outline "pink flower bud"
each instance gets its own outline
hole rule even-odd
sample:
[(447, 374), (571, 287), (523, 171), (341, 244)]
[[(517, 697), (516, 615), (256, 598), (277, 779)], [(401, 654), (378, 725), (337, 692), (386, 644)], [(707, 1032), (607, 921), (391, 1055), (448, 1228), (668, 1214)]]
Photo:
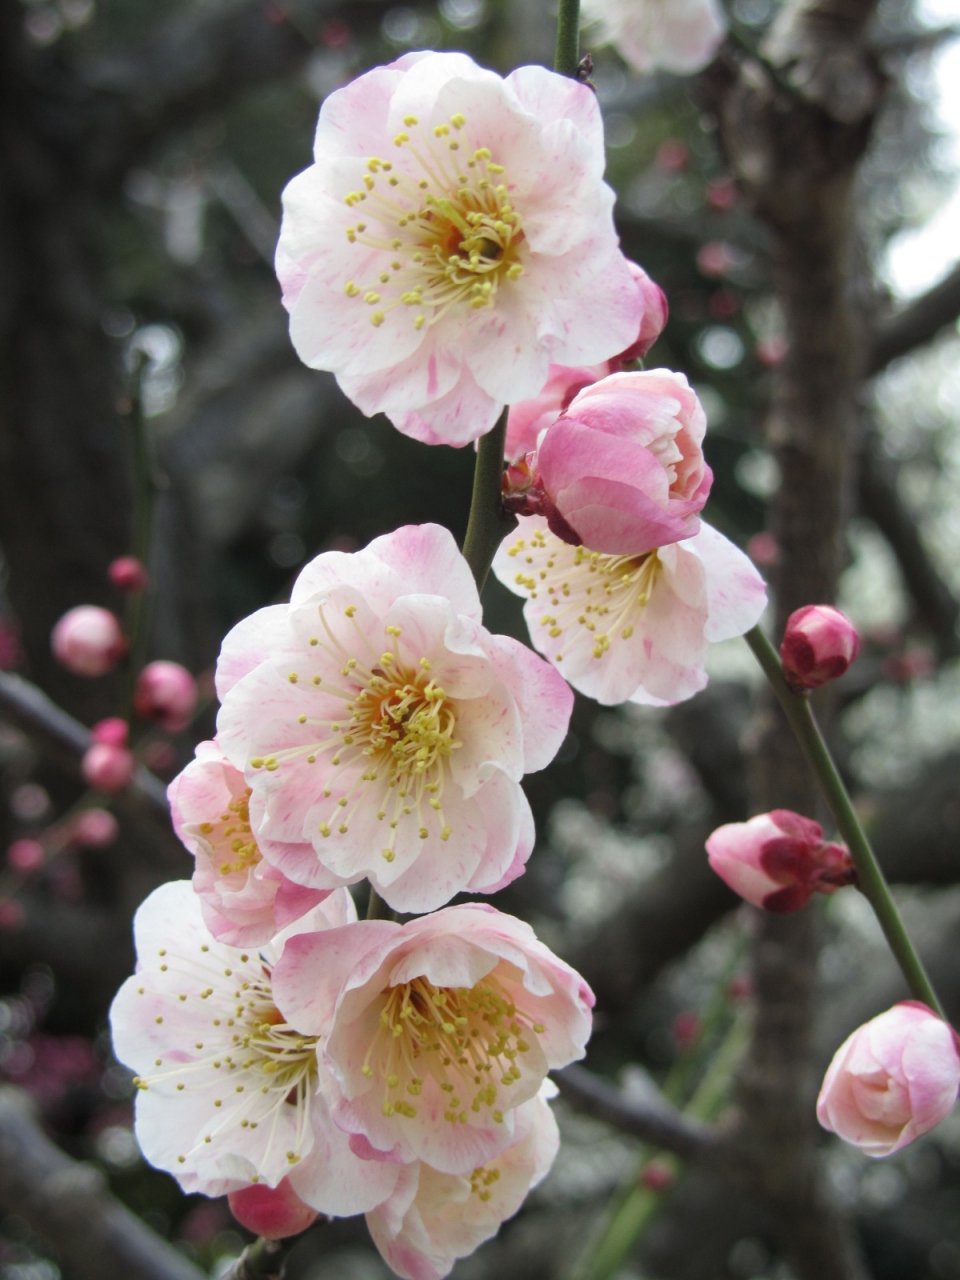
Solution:
[(25, 920), (25, 912), (23, 906), (14, 899), (2, 899), (0, 903), (0, 929), (18, 929)]
[(281, 1239), (303, 1232), (317, 1219), (318, 1213), (300, 1200), (290, 1185), (289, 1179), (284, 1178), (275, 1189), (263, 1184), (254, 1184), (229, 1193), (228, 1201), (231, 1212), (236, 1220), (250, 1231), (271, 1240)]
[(197, 701), (196, 682), (190, 673), (180, 664), (163, 660), (150, 663), (141, 672), (137, 680), (134, 696), (134, 707), (140, 718), (157, 720), (167, 732), (179, 732), (189, 724)]
[[(707, 422), (699, 400), (683, 376), (664, 369), (613, 374), (583, 389), (541, 439), (536, 462), (537, 477), (545, 499), (543, 510), (552, 530), (566, 541), (578, 541), (594, 552), (636, 555), (694, 536), (700, 529), (698, 514), (707, 500), (713, 477), (700, 449)], [(551, 519), (551, 508), (575, 534), (567, 538)]]
[(45, 859), (45, 853), (43, 845), (38, 841), (27, 838), (14, 841), (7, 850), (7, 860), (10, 868), (21, 874), (30, 874), (38, 870), (43, 866)]
[(654, 1159), (648, 1162), (641, 1173), (639, 1180), (642, 1186), (650, 1190), (661, 1193), (670, 1189), (676, 1181), (676, 1173), (672, 1166), (664, 1160)]
[(512, 405), (509, 411), (505, 450), (508, 461), (518, 462), (536, 451), (541, 433), (555, 422), (580, 391), (607, 375), (611, 371), (609, 361), (599, 365), (570, 367), (553, 364), (549, 367), (547, 381), (537, 396)]
[(70, 838), (76, 846), (94, 848), (107, 847), (115, 841), (119, 833), (118, 820), (108, 811), (101, 808), (91, 808), (83, 811), (76, 816), (70, 828)]
[(61, 664), (74, 673), (90, 677), (102, 675), (112, 670), (125, 655), (128, 647), (117, 618), (107, 610), (96, 606), (84, 605), (71, 609), (59, 619), (52, 632), (51, 644), (54, 655)]
[(130, 783), (135, 773), (136, 763), (132, 753), (124, 748), (102, 743), (95, 743), (86, 751), (81, 763), (81, 771), (88, 785), (96, 789), (108, 792), (121, 790)]
[(142, 592), (149, 584), (149, 577), (146, 569), (140, 560), (133, 556), (120, 556), (110, 563), (108, 570), (108, 576), (113, 585), (122, 591), (128, 593)]
[(953, 1108), (960, 1084), (960, 1054), (956, 1032), (924, 1004), (915, 1001), (904, 1001), (860, 1027), (841, 1045), (828, 1069), (818, 1098), (817, 1113), (821, 1125), (874, 1158), (896, 1152), (936, 1126)]
[(117, 747), (126, 747), (128, 740), (129, 730), (127, 722), (122, 717), (109, 717), (96, 723), (91, 729), (91, 737), (94, 742)]
[(678, 1048), (682, 1050), (689, 1049), (699, 1037), (702, 1025), (701, 1020), (697, 1014), (692, 1011), (683, 1011), (674, 1018), (672, 1028), (673, 1036)]
[(775, 810), (742, 823), (727, 824), (715, 830), (706, 842), (710, 866), (735, 892), (752, 904), (777, 913), (793, 911), (805, 905), (815, 892), (830, 894), (838, 888), (855, 882), (855, 870), (847, 849), (841, 844), (824, 842), (821, 825), (788, 810)]
[(810, 605), (795, 611), (788, 619), (780, 651), (784, 675), (789, 685), (795, 690), (816, 688), (844, 674), (857, 657), (859, 650), (859, 635), (850, 621), (837, 609), (828, 605)]
[(643, 313), (640, 330), (636, 341), (619, 355), (619, 361), (625, 363), (644, 358), (665, 327), (668, 319), (669, 310), (666, 295), (638, 264), (628, 260), (628, 266), (642, 298), (643, 306)]

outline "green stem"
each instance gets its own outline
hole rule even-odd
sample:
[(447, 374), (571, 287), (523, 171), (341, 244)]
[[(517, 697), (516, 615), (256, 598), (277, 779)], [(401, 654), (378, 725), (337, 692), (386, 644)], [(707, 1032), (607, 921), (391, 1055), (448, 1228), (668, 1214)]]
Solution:
[(945, 1019), (945, 1014), (923, 965), (907, 934), (888, 886), (814, 716), (808, 694), (792, 692), (784, 677), (779, 656), (766, 636), (757, 625), (744, 636), (768, 679), (818, 781), (857, 870), (859, 887), (872, 906), (889, 945), (913, 995)]
[(366, 920), (396, 920), (396, 914), (371, 886), (369, 894), (366, 916)]
[(282, 1280), (284, 1273), (286, 1256), (292, 1241), (286, 1240), (270, 1240), (260, 1237), (244, 1249), (242, 1253), (224, 1275), (221, 1280)]
[[(132, 375), (130, 421), (132, 441), (133, 483), (133, 509), (130, 553), (149, 571), (153, 521), (153, 509), (157, 483), (150, 434), (143, 412), (142, 382), (146, 360), (141, 354)], [(124, 691), (125, 717), (133, 723), (133, 695), (137, 677), (146, 660), (148, 602), (150, 585), (144, 591), (132, 591), (127, 597), (125, 613), (125, 630), (130, 647), (125, 666)]]
[(580, 0), (559, 0), (559, 6), (554, 68), (556, 72), (572, 77), (576, 77), (579, 64), (579, 30)]
[(497, 548), (505, 536), (516, 527), (516, 518), (504, 511), (501, 497), (507, 418), (508, 411), (506, 407), (494, 428), (479, 440), (468, 525), (463, 546), (463, 554), (469, 565), (476, 581), (478, 590), (482, 590)]

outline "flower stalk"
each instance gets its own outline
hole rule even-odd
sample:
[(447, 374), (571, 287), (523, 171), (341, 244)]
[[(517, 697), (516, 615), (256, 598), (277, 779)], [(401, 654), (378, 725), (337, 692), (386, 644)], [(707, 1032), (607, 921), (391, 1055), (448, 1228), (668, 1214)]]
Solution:
[[(133, 506), (130, 553), (141, 564), (149, 568), (152, 536), (154, 501), (158, 486), (149, 428), (146, 423), (143, 404), (143, 380), (147, 362), (144, 353), (138, 353), (131, 377), (131, 391), (129, 417), (131, 436), (133, 483)], [(145, 664), (150, 589), (131, 592), (127, 596), (124, 624), (129, 645), (129, 651), (124, 670), (124, 701), (125, 715), (132, 728), (134, 716), (134, 691), (138, 674)]]
[(815, 718), (808, 694), (792, 692), (785, 680), (778, 655), (758, 624), (745, 634), (745, 638), (769, 681), (813, 771), (857, 869), (858, 886), (871, 905), (912, 994), (944, 1018), (945, 1014), (924, 966), (907, 933), (887, 883)]
[(572, 77), (576, 77), (579, 61), (579, 34), (580, 0), (560, 0), (559, 6), (554, 68), (558, 73)]
[(468, 526), (463, 546), (463, 554), (473, 574), (478, 590), (482, 590), (496, 551), (504, 537), (516, 527), (517, 519), (505, 511), (502, 502), (502, 482), (508, 410), (506, 407), (493, 429), (479, 439)]

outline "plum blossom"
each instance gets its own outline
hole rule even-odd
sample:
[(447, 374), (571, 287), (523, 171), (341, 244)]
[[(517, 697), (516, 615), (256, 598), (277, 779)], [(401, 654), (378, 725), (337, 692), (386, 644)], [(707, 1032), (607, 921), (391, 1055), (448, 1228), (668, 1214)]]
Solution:
[(516, 1125), (517, 1140), (508, 1149), (466, 1175), (443, 1174), (420, 1162), (404, 1166), (392, 1196), (366, 1216), (373, 1241), (393, 1271), (406, 1280), (440, 1280), (450, 1272), (457, 1258), (465, 1257), (497, 1232), (502, 1222), (516, 1213), (529, 1191), (547, 1175), (559, 1148), (559, 1132), (547, 1099), (556, 1090), (546, 1081), (537, 1097), (518, 1107)]
[(575, 688), (607, 706), (629, 701), (650, 705), (668, 705), (689, 698), (708, 683), (704, 663), (708, 643), (740, 635), (756, 623), (766, 604), (764, 581), (744, 554), (704, 521), (697, 536), (638, 555), (611, 555), (568, 544), (551, 532), (544, 517), (534, 516), (525, 519), (517, 535), (501, 544), (492, 566), (503, 585), (528, 599), (524, 612), (533, 643)]
[[(245, 952), (216, 941), (203, 922), (199, 899), (186, 881), (163, 884), (139, 907), (134, 924), (139, 969), (119, 990), (109, 1013), (117, 1058), (138, 1073), (135, 1132), (146, 1160), (174, 1175), (184, 1191), (215, 1196), (260, 1183), (275, 1188), (286, 1178), (295, 1194), (314, 1210), (340, 1216), (367, 1211), (392, 1193), (399, 1173), (397, 1166), (355, 1158), (345, 1135), (331, 1123), (324, 1091), (329, 1082), (318, 1054), (319, 1031), (306, 1031), (275, 998), (270, 973), (287, 940), (282, 933), (263, 953)], [(296, 927), (337, 932), (356, 917), (347, 890), (332, 894)]]
[(582, 11), (585, 22), (599, 23), (599, 39), (614, 45), (626, 61), (638, 72), (645, 73), (660, 69), (678, 74), (693, 74), (705, 67), (712, 59), (726, 31), (726, 22), (718, 0), (583, 0)]
[(520, 873), (533, 845), (533, 821), (519, 779), (549, 763), (565, 736), (572, 703), (570, 691), (550, 667), (515, 640), (492, 635), (482, 627), (480, 601), (470, 570), (445, 528), (426, 525), (403, 527), (354, 554), (327, 552), (306, 566), (296, 581), (290, 605), (265, 608), (238, 625), (225, 639), (216, 674), (223, 705), (218, 722), (220, 746), (251, 788), (250, 821), (262, 856), (296, 882), (321, 890), (367, 877), (392, 908), (406, 912), (433, 911), (459, 891), (491, 892)]
[(449, 907), (403, 925), (373, 920), (290, 940), (273, 974), (279, 1000), (298, 1026), (315, 1035), (328, 1027), (323, 1056), (338, 1089), (330, 1110), (337, 1125), (352, 1134), (351, 1149), (375, 1163), (424, 1161), (440, 1174), (468, 1175), (518, 1141), (518, 1108), (536, 1096), (548, 1071), (582, 1057), (590, 1030), (593, 996), (583, 979), (538, 941), (529, 925), (484, 904)]
[(368, 415), (383, 410), (400, 430), (425, 442), (464, 445), (491, 429), (505, 403), (538, 395), (551, 364), (590, 365), (614, 357), (636, 339), (644, 305), (618, 244), (612, 218), (613, 193), (603, 180), (604, 151), (601, 114), (589, 87), (538, 67), (522, 67), (503, 79), (460, 53), (420, 52), (364, 74), (326, 99), (320, 112), (312, 166), (293, 179), (284, 192), (284, 214), (276, 262), (294, 345), (306, 365), (334, 372), (344, 393)]
[(326, 897), (330, 890), (314, 890), (290, 881), (274, 866), (264, 860), (251, 830), (249, 813), (250, 791), (241, 772), (229, 763), (216, 742), (202, 742), (196, 749), (196, 756), (167, 789), (175, 831), (197, 860), (192, 884), (200, 899), (203, 918), (210, 932), (221, 941), (236, 946), (255, 946), (268, 941), (279, 931), (308, 912)]
[(543, 512), (552, 530), (565, 539), (603, 553), (640, 555), (696, 534), (700, 526), (698, 514), (705, 504), (712, 484), (712, 473), (705, 463), (701, 447), (707, 419), (698, 399), (682, 374), (664, 370), (613, 374), (581, 390), (553, 425), (543, 433), (534, 463), (535, 483), (542, 495)]
[(794, 611), (788, 619), (780, 649), (780, 654), (785, 678), (795, 691), (817, 688), (844, 674), (857, 658), (860, 645), (859, 635), (852, 623), (840, 610), (828, 605), (809, 605)]
[(858, 1028), (839, 1048), (826, 1073), (817, 1104), (819, 1124), (872, 1157), (882, 1157), (898, 1151), (940, 1123), (954, 1106), (960, 1084), (960, 1053), (955, 1031), (928, 1007), (917, 1001), (904, 1001)]
[(509, 409), (505, 451), (508, 461), (517, 462), (536, 449), (542, 432), (559, 418), (580, 391), (610, 374), (620, 372), (624, 364), (643, 358), (659, 336), (666, 324), (668, 312), (667, 300), (663, 292), (639, 265), (628, 260), (627, 264), (641, 298), (642, 316), (639, 330), (634, 341), (616, 357), (595, 365), (569, 367), (551, 364), (545, 383), (535, 397), (513, 403)]
[(711, 867), (733, 890), (749, 902), (772, 912), (789, 912), (803, 907), (816, 892), (831, 894), (841, 887), (855, 882), (855, 868), (845, 845), (824, 841), (821, 824), (788, 810), (775, 810), (755, 817), (746, 822), (726, 824), (715, 830), (707, 840), (706, 846)]

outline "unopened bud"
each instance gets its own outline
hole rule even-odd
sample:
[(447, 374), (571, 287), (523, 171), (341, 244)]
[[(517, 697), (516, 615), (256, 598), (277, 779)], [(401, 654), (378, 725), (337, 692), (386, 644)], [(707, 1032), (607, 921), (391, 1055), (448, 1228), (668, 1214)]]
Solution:
[(25, 838), (14, 841), (7, 850), (7, 861), (11, 869), (23, 875), (30, 874), (38, 870), (43, 866), (45, 859), (45, 852), (43, 846), (38, 840)]
[(139, 717), (158, 721), (167, 732), (179, 732), (189, 724), (197, 701), (196, 682), (190, 673), (178, 663), (160, 660), (148, 664), (141, 672), (137, 680), (134, 696), (134, 708)]
[(96, 789), (108, 792), (119, 791), (131, 782), (135, 773), (136, 763), (133, 754), (124, 748), (102, 743), (94, 743), (83, 756), (81, 764), (82, 774), (88, 785)]
[(647, 1189), (658, 1192), (663, 1192), (670, 1189), (676, 1181), (676, 1175), (674, 1169), (664, 1160), (653, 1159), (648, 1162), (641, 1173), (639, 1181)]
[(109, 717), (96, 723), (91, 729), (91, 737), (94, 742), (116, 747), (123, 747), (127, 746), (129, 730), (127, 722), (122, 717)]
[(249, 1230), (267, 1239), (276, 1240), (297, 1234), (307, 1229), (318, 1218), (318, 1213), (299, 1199), (285, 1177), (275, 1189), (258, 1183), (229, 1193), (228, 1201), (231, 1212), (236, 1220)]
[(84, 605), (70, 610), (59, 619), (51, 634), (51, 645), (54, 655), (61, 664), (74, 673), (89, 677), (100, 676), (112, 670), (126, 654), (128, 646), (117, 618), (107, 610), (96, 606)]
[(784, 675), (789, 685), (796, 691), (817, 688), (844, 674), (857, 657), (859, 650), (859, 635), (851, 622), (837, 609), (828, 605), (810, 605), (797, 610), (789, 616), (780, 650)]
[(142, 592), (149, 584), (149, 578), (146, 568), (138, 558), (129, 555), (120, 557), (111, 562), (108, 569), (108, 576), (113, 585), (122, 591), (128, 593)]
[(70, 838), (75, 845), (82, 847), (98, 848), (110, 846), (117, 838), (119, 831), (117, 820), (109, 811), (101, 808), (91, 808), (82, 811), (74, 819), (70, 829)]
[(823, 830), (818, 823), (786, 809), (756, 816), (746, 823), (725, 824), (713, 832), (705, 844), (711, 868), (737, 893), (752, 904), (778, 914), (803, 908), (815, 892), (829, 894), (841, 887), (855, 882), (855, 868), (845, 845), (823, 841)]
[(628, 266), (642, 300), (643, 310), (640, 329), (637, 338), (633, 344), (620, 354), (618, 361), (624, 364), (643, 359), (659, 337), (666, 325), (669, 313), (667, 298), (663, 291), (638, 264), (628, 260)]

